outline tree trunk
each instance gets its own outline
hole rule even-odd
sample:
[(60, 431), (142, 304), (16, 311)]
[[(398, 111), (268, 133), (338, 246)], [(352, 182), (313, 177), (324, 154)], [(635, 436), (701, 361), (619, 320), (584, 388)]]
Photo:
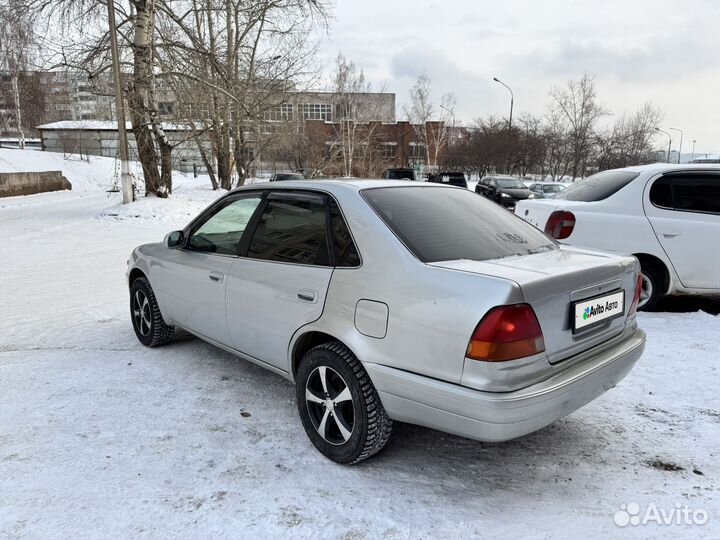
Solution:
[(213, 190), (217, 190), (219, 187), (214, 168), (209, 158), (205, 149), (200, 141), (196, 139), (197, 146), (205, 167), (209, 175)]
[(25, 148), (25, 136), (24, 136), (21, 105), (17, 71), (15, 71), (12, 76), (12, 85), (14, 97), (14, 101), (16, 116), (18, 135), (18, 146), (21, 150)]
[[(137, 0), (133, 2), (136, 12), (134, 26), (133, 57), (133, 75), (128, 94), (130, 117), (145, 181), (145, 196), (150, 194), (165, 198), (170, 191), (172, 184), (167, 182), (171, 176), (170, 167), (161, 175), (159, 169), (160, 165), (152, 127), (155, 114), (152, 98), (152, 37), (154, 33), (154, 0)], [(163, 165), (169, 161), (171, 148), (163, 148)]]

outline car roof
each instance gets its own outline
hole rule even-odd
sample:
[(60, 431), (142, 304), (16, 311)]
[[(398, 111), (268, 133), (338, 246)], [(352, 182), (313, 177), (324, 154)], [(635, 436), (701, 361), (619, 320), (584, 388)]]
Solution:
[(335, 193), (351, 191), (357, 192), (364, 189), (371, 188), (394, 187), (412, 187), (421, 188), (446, 187), (441, 184), (406, 180), (376, 179), (360, 179), (352, 178), (350, 179), (327, 179), (305, 180), (290, 180), (279, 183), (273, 183), (263, 182), (250, 184), (234, 189), (233, 192), (255, 189), (310, 189), (327, 191), (331, 193)]
[(529, 181), (532, 182), (532, 185), (538, 184), (543, 185), (562, 185), (566, 186), (570, 183), (568, 182), (552, 181)]
[(653, 173), (693, 170), (705, 170), (720, 171), (720, 164), (679, 164), (655, 163), (645, 165), (633, 166), (614, 170), (618, 171), (622, 170), (627, 171), (642, 173), (648, 172)]

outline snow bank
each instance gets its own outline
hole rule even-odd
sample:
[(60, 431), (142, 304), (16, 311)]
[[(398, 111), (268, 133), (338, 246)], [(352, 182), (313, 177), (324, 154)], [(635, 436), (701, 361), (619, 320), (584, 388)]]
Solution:
[(32, 150), (0, 149), (0, 173), (7, 172), (32, 172), (61, 170), (63, 174), (72, 184), (72, 191), (80, 193), (95, 192), (111, 189), (114, 177), (119, 174), (119, 162), (112, 158), (93, 156), (83, 159), (76, 155), (66, 156), (60, 153), (42, 152)]

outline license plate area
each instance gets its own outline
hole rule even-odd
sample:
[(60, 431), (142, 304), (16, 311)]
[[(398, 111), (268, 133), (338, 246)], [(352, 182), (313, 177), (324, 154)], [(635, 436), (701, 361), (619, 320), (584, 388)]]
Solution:
[(572, 302), (573, 325), (572, 328), (573, 334), (586, 331), (594, 328), (603, 326), (611, 321), (624, 315), (625, 311), (625, 290), (617, 290), (612, 292), (603, 294), (590, 298)]

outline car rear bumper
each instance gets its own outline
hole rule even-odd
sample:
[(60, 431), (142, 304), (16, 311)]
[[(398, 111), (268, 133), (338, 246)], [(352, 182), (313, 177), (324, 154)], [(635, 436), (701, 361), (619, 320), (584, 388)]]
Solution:
[(508, 392), (484, 392), (376, 364), (364, 364), (388, 414), (393, 419), (425, 426), (477, 440), (495, 442), (513, 439), (535, 431), (567, 415), (593, 400), (614, 386), (627, 375), (643, 353), (646, 336), (639, 328), (635, 333), (612, 348), (603, 351), (543, 381), (519, 390)]

